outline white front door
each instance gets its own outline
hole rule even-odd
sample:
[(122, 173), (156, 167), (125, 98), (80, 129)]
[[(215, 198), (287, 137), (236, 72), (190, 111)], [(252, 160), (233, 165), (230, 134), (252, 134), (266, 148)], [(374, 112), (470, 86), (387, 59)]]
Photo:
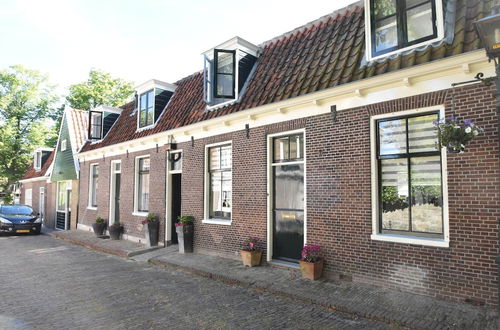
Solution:
[(45, 189), (44, 187), (40, 187), (39, 190), (39, 216), (42, 221), (42, 224), (46, 223), (45, 222)]

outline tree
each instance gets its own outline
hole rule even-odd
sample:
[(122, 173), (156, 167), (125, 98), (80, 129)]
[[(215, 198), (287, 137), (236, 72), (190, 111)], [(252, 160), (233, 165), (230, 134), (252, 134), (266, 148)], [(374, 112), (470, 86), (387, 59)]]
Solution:
[(57, 113), (54, 107), (57, 97), (53, 92), (54, 87), (48, 83), (48, 78), (37, 71), (27, 69), (19, 65), (14, 65), (0, 72), (0, 190), (10, 195), (10, 186), (21, 178), (29, 166), (34, 149), (39, 146), (47, 146), (48, 141), (54, 137), (53, 122), (49, 119)]
[(112, 78), (110, 74), (95, 69), (91, 69), (89, 73), (89, 77), (87, 81), (77, 84), (71, 85), (69, 88), (69, 94), (66, 98), (67, 101), (72, 108), (83, 110), (89, 110), (100, 105), (116, 107), (126, 103), (127, 99), (133, 92), (133, 84), (119, 78)]

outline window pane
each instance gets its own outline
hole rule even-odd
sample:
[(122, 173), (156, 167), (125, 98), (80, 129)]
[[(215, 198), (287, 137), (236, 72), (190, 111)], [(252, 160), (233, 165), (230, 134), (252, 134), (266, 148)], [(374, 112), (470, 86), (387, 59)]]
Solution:
[(304, 221), (304, 212), (302, 211), (276, 210), (274, 219), (275, 223), (275, 230), (283, 239), (283, 241), (290, 242), (288, 241), (294, 242), (299, 241), (303, 239)]
[(231, 146), (223, 146), (225, 147), (221, 147), (221, 160), (220, 165), (222, 169), (226, 169), (229, 168), (230, 170), (232, 163), (232, 159), (231, 161), (232, 155), (231, 150)]
[(283, 137), (281, 138), (275, 138), (274, 141), (274, 161), (278, 161), (287, 160), (289, 159), (289, 138), (287, 137)]
[(379, 138), (380, 148), (379, 155), (397, 154), (406, 153), (406, 121), (403, 119), (394, 120), (379, 122)]
[(143, 212), (147, 212), (149, 209), (149, 173), (145, 173), (147, 174), (139, 174), (139, 187), (138, 210)]
[(412, 206), (412, 231), (432, 233), (443, 233), (442, 222), (442, 207), (441, 184), (441, 164), (440, 156), (432, 156), (430, 157), (424, 157), (412, 158), (410, 162), (411, 170)]
[(416, 7), (407, 11), (407, 21), (408, 41), (410, 42), (433, 34), (432, 8), (431, 3), (428, 3), (423, 5)]
[(98, 179), (98, 167), (99, 166), (95, 165), (93, 166), (92, 167), (92, 182), (91, 201), (91, 205), (93, 206), (97, 206), (97, 199)]
[(153, 91), (151, 91), (147, 93), (147, 108), (152, 109), (154, 105), (154, 96)]
[(141, 95), (140, 100), (140, 110), (148, 109), (147, 108), (147, 94), (145, 93)]
[(215, 172), (210, 174), (210, 217), (218, 217), (222, 216), (222, 205), (221, 200), (222, 182), (221, 178), (222, 178), (221, 172)]
[(410, 8), (422, 3), (430, 1), (428, 0), (406, 0), (406, 8)]
[(221, 185), (222, 189), (221, 202), (222, 200), (222, 211), (223, 211), (230, 214), (231, 210), (232, 200), (232, 172), (228, 171), (224, 171), (226, 172), (222, 172), (222, 181)]
[(152, 109), (149, 109), (147, 113), (146, 126), (152, 125), (154, 122), (153, 114), (154, 116), (154, 114)]
[(140, 171), (149, 171), (150, 167), (150, 159), (148, 158), (141, 158), (139, 161), (139, 165)]
[(173, 153), (172, 152), (171, 157), (173, 157), (174, 161), (171, 161), (171, 170), (174, 171), (178, 170), (182, 170), (182, 153), (178, 152), (180, 153)]
[(408, 186), (408, 159), (387, 159), (381, 161), (381, 173), (382, 193), (381, 197), (382, 207), (382, 228), (388, 230), (409, 230)]
[(220, 169), (220, 148), (218, 147), (214, 147), (209, 149), (209, 169), (212, 170), (216, 170)]
[(396, 13), (396, 0), (375, 0), (374, 3), (374, 14), (376, 19), (379, 19)]
[(233, 72), (233, 53), (218, 52), (218, 63), (217, 61), (218, 68), (217, 73), (223, 73), (232, 74)]
[(58, 182), (58, 188), (59, 186), (58, 193), (58, 203), (57, 209), (60, 211), (64, 211), (66, 207), (66, 182), (64, 181), (60, 181), (62, 182)]
[(275, 196), (275, 209), (285, 209), (304, 210), (304, 165), (281, 165), (273, 167), (275, 180), (274, 179), (275, 188), (274, 192)]
[(438, 151), (438, 139), (436, 127), (433, 125), (433, 121), (439, 120), (437, 114), (430, 115), (410, 118), (408, 119), (409, 141), (409, 152), (413, 153), (416, 152), (421, 152)]
[(377, 52), (397, 46), (397, 29), (396, 16), (392, 16), (390, 17), (376, 22), (375, 31), (375, 49)]
[(296, 135), (298, 136), (294, 136), (290, 137), (290, 159), (302, 159), (303, 157), (303, 135)]
[(232, 75), (222, 74), (218, 74), (217, 77), (217, 94), (220, 95), (229, 96), (233, 95), (233, 77)]

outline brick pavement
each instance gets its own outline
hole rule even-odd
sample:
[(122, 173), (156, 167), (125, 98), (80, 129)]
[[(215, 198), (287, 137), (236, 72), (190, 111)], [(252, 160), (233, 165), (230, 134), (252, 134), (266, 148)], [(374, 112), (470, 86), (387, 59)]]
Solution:
[[(87, 250), (47, 235), (33, 236), (10, 236), (0, 235), (0, 249), (2, 256), (0, 271), (0, 329), (164, 329), (168, 328), (185, 329), (225, 329), (234, 328), (251, 329), (288, 328), (305, 329), (312, 328), (345, 329), (386, 329), (392, 327), (387, 324), (363, 319), (346, 313), (338, 312), (271, 294), (229, 285), (170, 269), (155, 267), (143, 262)], [(133, 258), (144, 260), (144, 255)]]

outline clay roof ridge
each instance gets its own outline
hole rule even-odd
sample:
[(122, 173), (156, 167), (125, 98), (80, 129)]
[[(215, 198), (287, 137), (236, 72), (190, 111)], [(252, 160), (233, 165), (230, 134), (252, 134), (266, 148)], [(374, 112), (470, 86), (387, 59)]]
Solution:
[(263, 48), (268, 45), (281, 40), (289, 37), (293, 35), (304, 31), (314, 26), (320, 25), (322, 23), (327, 21), (332, 18), (336, 19), (340, 17), (345, 15), (346, 13), (351, 12), (359, 8), (364, 8), (364, 0), (359, 0), (345, 7), (336, 10), (329, 14), (322, 16), (321, 17), (303, 25), (294, 29), (284, 33), (258, 45)]

